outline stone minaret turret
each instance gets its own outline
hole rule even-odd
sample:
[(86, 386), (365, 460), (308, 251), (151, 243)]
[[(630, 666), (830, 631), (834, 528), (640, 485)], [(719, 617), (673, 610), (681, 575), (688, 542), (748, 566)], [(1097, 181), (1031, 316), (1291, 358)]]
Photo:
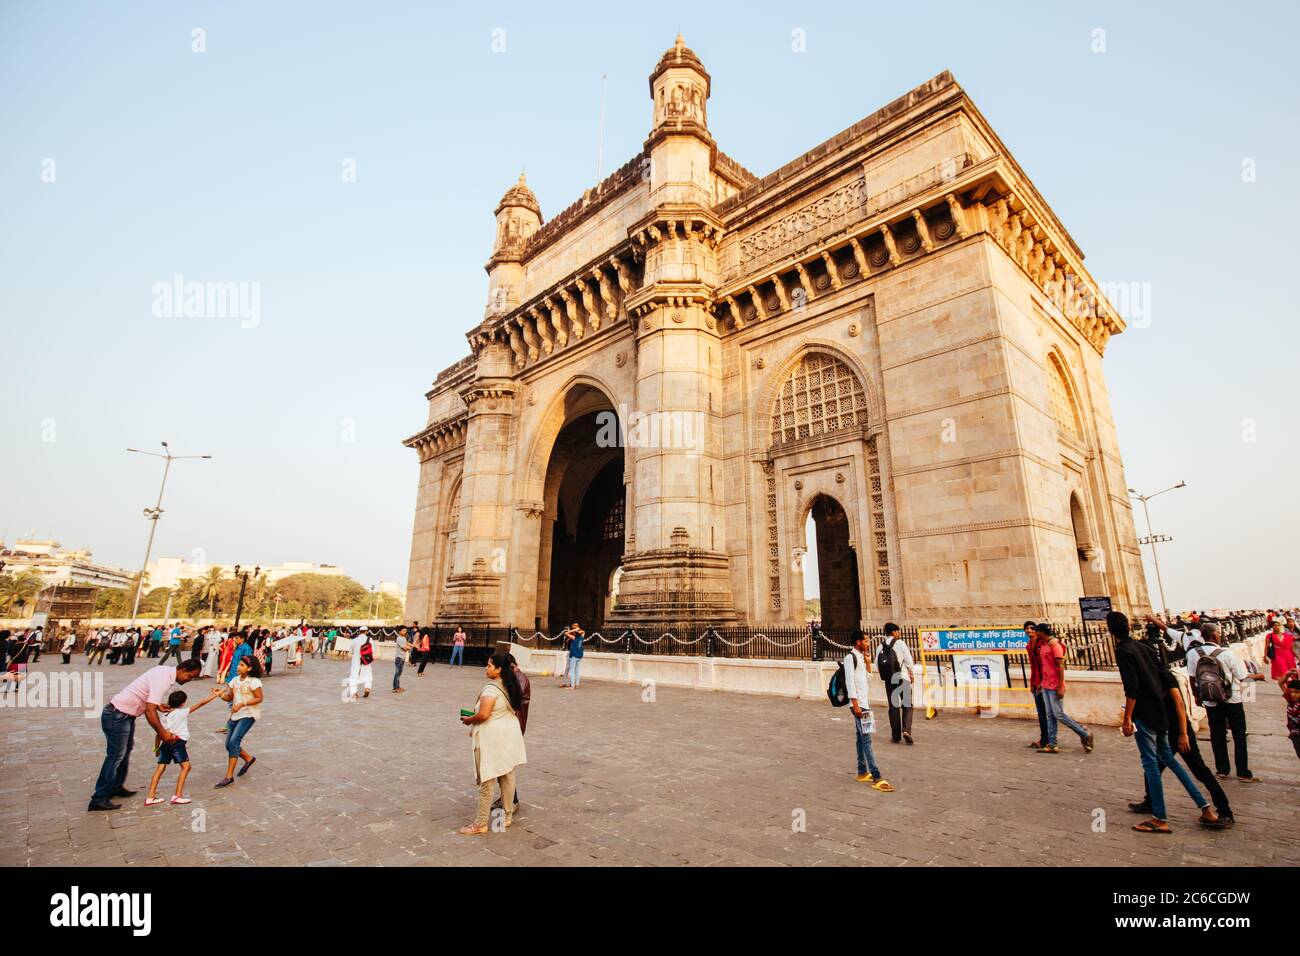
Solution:
[(630, 527), (617, 607), (609, 620), (734, 620), (723, 508), (722, 432), (717, 415), (721, 402), (722, 359), (718, 325), (711, 310), (718, 279), (717, 248), (723, 223), (712, 212), (715, 145), (707, 130), (706, 104), (710, 93), (710, 77), (699, 58), (678, 36), (675, 45), (663, 54), (649, 78), (653, 106), (652, 127), (645, 146), (649, 156), (649, 211), (628, 230), (644, 251), (643, 282), (625, 301), (637, 345), (635, 405), (646, 434), (628, 433), (637, 486), (629, 514)]
[(716, 147), (707, 128), (707, 103), (711, 88), (710, 77), (699, 57), (687, 47), (679, 33), (673, 47), (664, 53), (649, 78), (653, 108), (651, 132), (646, 144), (650, 154), (650, 194), (652, 203), (696, 203), (706, 206), (711, 205), (710, 190), (711, 160)]
[(529, 241), (542, 222), (540, 207), (522, 172), (518, 182), (507, 191), (495, 209), (497, 228), (492, 255), (486, 267), (489, 277), (488, 300), (485, 315), (489, 317), (504, 314), (519, 304), (523, 257)]

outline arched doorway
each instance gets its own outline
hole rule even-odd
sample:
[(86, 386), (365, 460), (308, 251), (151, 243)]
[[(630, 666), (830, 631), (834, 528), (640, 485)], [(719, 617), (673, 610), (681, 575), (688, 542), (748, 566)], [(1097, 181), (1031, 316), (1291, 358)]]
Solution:
[[(815, 568), (818, 584), (822, 628), (828, 631), (852, 629), (860, 626), (861, 612), (857, 555), (852, 546), (848, 515), (837, 500), (820, 494), (813, 502), (809, 512), (808, 528), (813, 538), (808, 544), (809, 556), (815, 554)], [(815, 570), (806, 566), (808, 572)]]
[(612, 602), (610, 591), (623, 558), (625, 535), (624, 451), (611, 417), (615, 414), (607, 398), (597, 389), (584, 386), (572, 390), (565, 398), (566, 421), (554, 440), (547, 462), (544, 485), (545, 521), (541, 530), (536, 617), (541, 628), (556, 630), (575, 620), (589, 631), (601, 628)]

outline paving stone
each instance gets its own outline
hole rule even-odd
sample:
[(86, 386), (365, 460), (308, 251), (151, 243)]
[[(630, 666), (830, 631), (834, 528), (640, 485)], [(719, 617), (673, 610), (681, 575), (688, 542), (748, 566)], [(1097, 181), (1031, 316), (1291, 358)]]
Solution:
[[(1086, 756), (1069, 742), (1059, 757), (1041, 757), (1024, 747), (1026, 723), (947, 714), (932, 722), (917, 718), (914, 748), (876, 737), (876, 758), (899, 791), (885, 795), (855, 781), (852, 726), (824, 703), (659, 687), (656, 704), (641, 704), (638, 686), (590, 681), (578, 692), (559, 692), (555, 679), (535, 678), (527, 744), (531, 762), (519, 770), (523, 807), (510, 831), (473, 838), (455, 834), (476, 809), (468, 740), (454, 710), (473, 700), (485, 679), (478, 669), (434, 665), (399, 698), (379, 691), (368, 700), (342, 705), (336, 691), (347, 664), (309, 660), (305, 675), (275, 675), (267, 681), (263, 719), (246, 740), (259, 762), (231, 788), (211, 789), (224, 771), (224, 740), (211, 732), (220, 717), (202, 710), (195, 716), (188, 806), (142, 807), (143, 792), (113, 813), (87, 814), (85, 808), (104, 750), (97, 723), (72, 710), (7, 708), (0, 712), (0, 865), (171, 865), (444, 866), (559, 865), (748, 866), (797, 865), (1299, 865), (1300, 831), (1292, 798), (1300, 770), (1284, 729), (1282, 700), (1270, 685), (1248, 706), (1252, 766), (1263, 783), (1224, 782), (1239, 821), (1231, 832), (1206, 831), (1194, 824), (1195, 808), (1171, 778), (1166, 785), (1175, 837), (1154, 841), (1132, 832), (1126, 803), (1143, 792), (1136, 747), (1112, 728), (1099, 728), (1097, 752)], [(144, 746), (135, 751), (127, 785), (143, 789), (154, 766)], [(108, 695), (144, 670), (145, 666), (103, 668)], [(170, 770), (159, 791), (170, 796), (176, 779)], [(1095, 810), (1105, 811), (1105, 831), (1094, 831)]]

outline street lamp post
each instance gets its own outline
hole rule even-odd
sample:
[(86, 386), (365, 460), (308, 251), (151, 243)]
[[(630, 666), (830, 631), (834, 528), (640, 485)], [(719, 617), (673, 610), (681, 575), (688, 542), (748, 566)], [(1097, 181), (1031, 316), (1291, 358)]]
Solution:
[(278, 610), (281, 599), (281, 595), (277, 592), (274, 596), (275, 602), (272, 619), (272, 627), (274, 628), (276, 619), (278, 616)]
[(175, 456), (171, 454), (167, 441), (160, 442), (164, 450), (163, 454), (130, 448), (126, 451), (162, 458), (165, 462), (164, 472), (157, 502), (154, 508), (145, 508), (143, 512), (145, 517), (151, 521), (150, 531), (144, 561), (137, 584), (131, 617), (131, 627), (135, 626), (142, 594), (143, 586), (158, 521), (163, 511), (161, 506), (171, 462), (175, 460), (188, 459), (212, 459), (210, 455)]
[(1156, 493), (1148, 495), (1139, 494), (1135, 489), (1129, 488), (1128, 493), (1133, 497), (1142, 502), (1148, 531), (1147, 536), (1139, 539), (1139, 544), (1147, 544), (1151, 546), (1163, 614), (1168, 619), (1169, 611), (1165, 597), (1158, 559), (1157, 544), (1173, 541), (1171, 537), (1166, 535), (1156, 535), (1152, 531), (1148, 502), (1153, 498), (1170, 491), (1186, 487), (1186, 481), (1180, 481), (1179, 483)]
[[(237, 603), (237, 607), (232, 632), (238, 631), (244, 601), (245, 593), (250, 574), (250, 572), (246, 571), (240, 572), (240, 565), (234, 565), (234, 576), (240, 580), (240, 589)], [(260, 564), (251, 572), (251, 576), (255, 579), (260, 575)]]

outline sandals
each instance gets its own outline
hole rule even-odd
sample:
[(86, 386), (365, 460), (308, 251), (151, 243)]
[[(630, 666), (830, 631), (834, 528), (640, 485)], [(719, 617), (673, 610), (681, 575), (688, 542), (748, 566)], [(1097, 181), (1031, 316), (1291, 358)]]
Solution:
[(468, 825), (461, 828), (456, 832), (461, 835), (483, 835), (487, 833), (489, 828), (487, 827), (479, 827), (472, 825)]
[(873, 789), (883, 792), (894, 792), (895, 788), (885, 779), (882, 779), (871, 785)]
[(144, 802), (144, 806), (155, 806), (166, 802), (165, 798), (157, 797), (146, 798)]
[(189, 804), (193, 801), (191, 799), (180, 795), (175, 795), (170, 799), (170, 803), (174, 805), (182, 805)]
[(1137, 832), (1149, 833), (1170, 834), (1172, 831), (1167, 824), (1162, 825), (1153, 819), (1136, 824), (1131, 828)]

